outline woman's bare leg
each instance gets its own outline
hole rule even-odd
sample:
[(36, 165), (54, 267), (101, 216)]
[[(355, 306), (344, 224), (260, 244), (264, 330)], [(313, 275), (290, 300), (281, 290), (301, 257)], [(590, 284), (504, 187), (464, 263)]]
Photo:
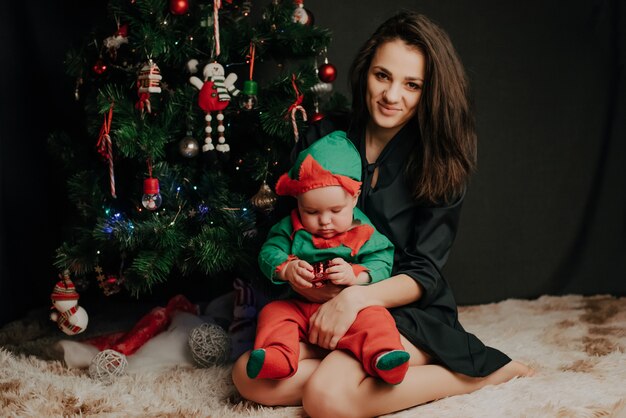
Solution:
[(326, 355), (327, 351), (304, 343), (300, 343), (300, 359), (297, 372), (290, 378), (281, 380), (261, 379), (250, 379), (247, 375), (246, 370), (246, 366), (249, 356), (249, 351), (245, 353), (234, 363), (232, 373), (233, 381), (241, 396), (249, 400), (268, 406), (281, 405), (285, 406), (292, 405), (301, 405), (304, 386), (307, 381), (319, 365), (322, 358)]
[(517, 362), (511, 362), (485, 378), (474, 378), (452, 372), (442, 366), (429, 364), (411, 365), (403, 382), (397, 385), (389, 385), (380, 380), (366, 375), (361, 366), (351, 355), (341, 351), (333, 351), (322, 361), (304, 386), (303, 405), (306, 412), (312, 417), (370, 417), (390, 413), (449, 396), (469, 393), (491, 384), (497, 384), (505, 382), (516, 376), (531, 375), (531, 369)]

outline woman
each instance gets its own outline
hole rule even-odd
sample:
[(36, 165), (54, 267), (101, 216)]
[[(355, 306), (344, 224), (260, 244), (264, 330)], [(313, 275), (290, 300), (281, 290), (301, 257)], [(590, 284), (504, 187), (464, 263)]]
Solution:
[[(312, 417), (375, 416), (389, 413), (448, 396), (469, 393), (485, 386), (532, 374), (532, 370), (495, 349), (485, 346), (474, 336), (464, 331), (457, 318), (457, 307), (448, 284), (441, 274), (456, 234), (465, 189), (476, 160), (476, 137), (468, 99), (467, 82), (462, 65), (447, 35), (424, 16), (411, 12), (402, 12), (383, 23), (359, 51), (351, 70), (353, 113), (348, 136), (360, 150), (363, 170), (363, 184), (358, 206), (396, 247), (392, 277), (377, 283), (340, 289), (331, 286), (298, 292), (309, 300), (325, 302), (311, 319), (309, 344), (302, 344), (298, 373), (283, 381), (251, 380), (245, 375), (246, 353), (235, 364), (232, 372), (235, 385), (244, 397), (266, 405), (301, 405)], [(319, 348), (334, 349), (361, 309), (376, 305), (389, 308), (402, 335), (402, 343), (411, 356), (409, 370), (403, 382), (393, 387), (367, 376), (358, 362), (348, 353), (338, 350), (327, 353)]]

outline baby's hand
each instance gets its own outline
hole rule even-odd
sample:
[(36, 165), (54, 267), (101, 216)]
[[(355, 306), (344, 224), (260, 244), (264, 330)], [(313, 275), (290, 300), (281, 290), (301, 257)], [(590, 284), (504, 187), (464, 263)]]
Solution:
[(287, 263), (281, 271), (282, 277), (285, 280), (291, 283), (291, 285), (297, 288), (312, 288), (313, 284), (310, 282), (314, 279), (313, 268), (307, 261), (296, 259)]
[(357, 279), (352, 268), (352, 265), (341, 258), (336, 258), (329, 261), (333, 264), (326, 270), (327, 276), (330, 281), (334, 284), (339, 285), (351, 286), (357, 283)]

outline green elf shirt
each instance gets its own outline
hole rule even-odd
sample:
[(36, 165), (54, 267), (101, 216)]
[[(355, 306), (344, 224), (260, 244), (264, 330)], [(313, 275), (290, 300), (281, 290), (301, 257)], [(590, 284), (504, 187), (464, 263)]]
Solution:
[(290, 216), (284, 218), (272, 227), (264, 244), (259, 254), (259, 264), (263, 274), (276, 284), (283, 284), (288, 282), (279, 279), (276, 275), (279, 268), (287, 261), (296, 258), (312, 263), (323, 261), (339, 257), (352, 264), (355, 275), (362, 271), (367, 271), (370, 277), (370, 284), (387, 278), (391, 275), (394, 253), (394, 246), (385, 236), (375, 230), (367, 216), (355, 207), (353, 226), (347, 231), (330, 238), (323, 238), (314, 236), (305, 230), (300, 220), (297, 210), (293, 210)]

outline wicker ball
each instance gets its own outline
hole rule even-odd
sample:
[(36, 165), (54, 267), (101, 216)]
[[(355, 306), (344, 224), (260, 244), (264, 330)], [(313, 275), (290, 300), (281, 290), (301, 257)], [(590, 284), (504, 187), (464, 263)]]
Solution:
[(206, 367), (223, 364), (228, 360), (230, 353), (230, 338), (224, 329), (214, 324), (205, 323), (191, 330), (189, 341), (189, 345), (193, 358), (199, 367)]
[(111, 383), (116, 378), (124, 374), (128, 363), (125, 355), (114, 350), (107, 349), (98, 353), (92, 360), (89, 369), (89, 374), (92, 379), (98, 380), (104, 383)]

